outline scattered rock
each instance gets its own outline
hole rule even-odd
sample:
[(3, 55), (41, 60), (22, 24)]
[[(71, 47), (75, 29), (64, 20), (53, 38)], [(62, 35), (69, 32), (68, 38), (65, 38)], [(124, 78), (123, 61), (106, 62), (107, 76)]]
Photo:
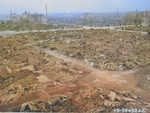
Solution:
[(107, 96), (113, 101), (114, 101), (116, 97), (116, 93), (111, 91), (109, 95)]
[(110, 101), (106, 100), (105, 99), (104, 105), (107, 107), (111, 106), (112, 103)]
[(120, 75), (114, 74), (111, 76), (116, 77), (120, 77)]
[(36, 75), (40, 75), (44, 72), (42, 70), (39, 70), (34, 72)]
[(28, 65), (30, 66), (23, 67), (19, 70), (26, 70), (34, 72), (34, 66), (32, 65)]
[(120, 82), (124, 83), (128, 82), (125, 80), (120, 80)]
[(33, 108), (31, 104), (27, 102), (28, 103), (23, 103), (21, 107), (20, 112), (31, 112)]
[(147, 77), (147, 80), (150, 81), (150, 77)]
[(104, 54), (100, 54), (100, 56), (105, 58), (105, 55)]
[(102, 88), (98, 88), (97, 90), (102, 91)]
[(50, 81), (46, 76), (42, 75), (41, 75), (37, 77), (36, 78), (40, 81), (38, 82), (44, 83)]
[(101, 81), (99, 79), (96, 79), (91, 83), (95, 83)]
[(13, 70), (19, 72), (21, 70), (19, 69), (15, 69)]
[(133, 99), (137, 99), (137, 95), (134, 95), (133, 93), (132, 97)]
[(83, 74), (83, 71), (79, 71), (79, 74)]
[(134, 102), (135, 100), (131, 98), (123, 97), (120, 99), (123, 100), (127, 102)]
[(90, 66), (93, 67), (94, 63), (92, 62), (91, 61)]
[(7, 66), (6, 65), (7, 72), (10, 74), (12, 71), (12, 69)]
[(74, 55), (72, 54), (68, 55), (71, 57)]
[(144, 102), (145, 105), (150, 108), (150, 103)]
[(7, 49), (6, 54), (10, 54), (10, 50), (8, 50)]
[(101, 100), (102, 99), (106, 99), (102, 96), (104, 95), (100, 95)]

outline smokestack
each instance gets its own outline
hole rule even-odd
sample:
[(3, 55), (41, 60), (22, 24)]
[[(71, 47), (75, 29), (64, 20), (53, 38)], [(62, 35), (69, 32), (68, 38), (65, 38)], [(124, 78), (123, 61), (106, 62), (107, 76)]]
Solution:
[(47, 17), (47, 4), (46, 6), (46, 19)]

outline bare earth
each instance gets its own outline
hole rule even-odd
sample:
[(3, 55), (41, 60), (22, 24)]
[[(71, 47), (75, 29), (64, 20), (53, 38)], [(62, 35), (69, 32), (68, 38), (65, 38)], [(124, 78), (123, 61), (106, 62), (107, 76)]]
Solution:
[[(20, 43), (21, 38), (15, 37), (0, 37), (1, 44), (0, 47), (0, 74), (1, 79), (0, 84), (0, 111), (22, 111), (26, 112), (31, 111), (36, 112), (40, 111), (47, 112), (85, 112), (90, 111), (113, 112), (117, 108), (121, 109), (125, 108), (130, 109), (144, 109), (148, 113), (150, 110), (150, 91), (147, 85), (139, 80), (145, 80), (149, 85), (149, 66), (120, 71), (116, 71), (100, 70), (85, 64), (86, 63), (82, 60), (65, 55), (55, 50), (51, 50), (48, 48), (44, 48), (38, 47), (33, 44), (40, 43), (44, 43), (41, 40), (36, 42), (31, 41), (27, 42), (24, 45)], [(141, 78), (144, 76), (146, 78)]]

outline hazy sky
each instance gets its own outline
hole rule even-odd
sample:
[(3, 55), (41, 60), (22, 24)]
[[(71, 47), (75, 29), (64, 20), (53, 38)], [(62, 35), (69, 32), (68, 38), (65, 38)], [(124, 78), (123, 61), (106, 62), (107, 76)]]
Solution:
[(36, 12), (41, 13), (45, 13), (45, 5), (47, 5), (48, 9), (48, 13), (60, 12), (64, 12), (65, 11), (66, 13), (71, 12), (116, 12), (117, 8), (119, 8), (119, 11), (135, 11), (136, 7), (138, 10), (150, 10), (150, 0), (0, 0), (0, 14), (9, 14), (11, 9), (13, 12), (17, 12), (17, 14), (20, 14), (26, 11), (33, 13)]

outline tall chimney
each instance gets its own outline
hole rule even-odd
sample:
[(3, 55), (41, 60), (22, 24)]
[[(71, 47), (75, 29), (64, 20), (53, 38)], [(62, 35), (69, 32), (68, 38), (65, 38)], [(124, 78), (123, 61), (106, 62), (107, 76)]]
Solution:
[(47, 17), (47, 4), (46, 6), (46, 19)]

